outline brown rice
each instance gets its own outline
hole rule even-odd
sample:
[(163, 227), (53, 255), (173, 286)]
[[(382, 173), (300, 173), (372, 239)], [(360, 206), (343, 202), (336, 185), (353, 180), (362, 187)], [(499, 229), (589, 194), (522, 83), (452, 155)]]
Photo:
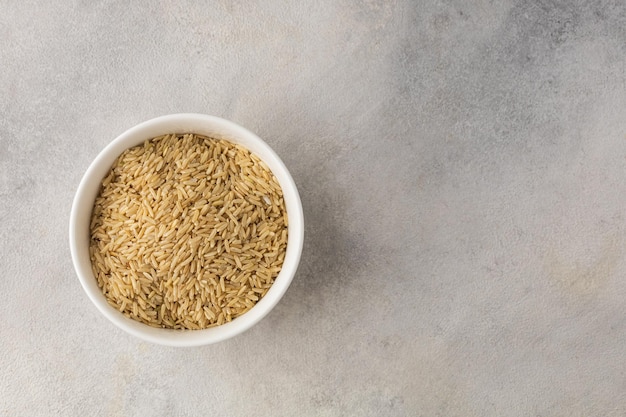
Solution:
[(90, 251), (93, 271), (99, 286), (110, 304), (128, 317), (152, 326), (176, 329), (201, 329), (229, 322), (252, 308), (268, 291), (282, 267), (287, 243), (287, 217), (282, 191), (276, 178), (262, 161), (242, 146), (193, 134), (170, 134), (149, 140), (122, 153), (104, 179), (92, 213)]

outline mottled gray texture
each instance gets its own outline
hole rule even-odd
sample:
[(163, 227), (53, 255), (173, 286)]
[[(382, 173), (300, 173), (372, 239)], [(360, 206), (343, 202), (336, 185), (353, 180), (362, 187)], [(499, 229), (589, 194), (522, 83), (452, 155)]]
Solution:
[[(0, 294), (0, 415), (222, 416), (626, 416), (626, 7), (622, 1), (383, 1), (323, 2), (217, 2), (210, 6), (187, 2), (0, 2)], [(300, 189), (306, 218), (306, 239), (301, 266), (289, 291), (276, 309), (251, 331), (221, 344), (193, 349), (172, 349), (140, 342), (117, 329), (99, 314), (82, 291), (71, 265), (67, 234), (70, 205), (81, 175), (100, 150), (127, 127), (160, 114), (191, 111), (217, 115), (236, 121), (261, 135), (282, 156)]]

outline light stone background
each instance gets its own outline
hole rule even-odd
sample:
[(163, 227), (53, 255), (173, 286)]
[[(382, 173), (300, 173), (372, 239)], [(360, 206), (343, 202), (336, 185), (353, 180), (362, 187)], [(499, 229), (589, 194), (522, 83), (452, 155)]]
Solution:
[[(188, 2), (61, 1), (39, 2), (0, 0), (0, 416), (133, 416), (626, 416), (626, 4), (620, 0), (442, 1)], [(229, 341), (201, 348), (175, 349), (142, 342), (113, 327), (91, 304), (74, 274), (68, 246), (68, 220), (73, 194), (86, 168), (101, 149), (124, 130), (146, 119), (174, 112), (200, 112), (229, 118), (259, 134), (276, 150), (291, 171), (301, 193), (306, 219), (306, 237), (300, 270), (279, 306), (253, 329)]]

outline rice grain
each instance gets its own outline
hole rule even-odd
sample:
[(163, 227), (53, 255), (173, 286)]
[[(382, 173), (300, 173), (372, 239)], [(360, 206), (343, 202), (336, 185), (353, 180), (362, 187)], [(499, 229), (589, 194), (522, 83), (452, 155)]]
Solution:
[(193, 134), (171, 134), (148, 140), (122, 153), (104, 179), (92, 213), (90, 251), (93, 272), (100, 288), (110, 304), (128, 317), (154, 327), (181, 329), (201, 329), (229, 322), (245, 313), (267, 293), (281, 269), (287, 242), (287, 216), (281, 188), (273, 174), (261, 160), (242, 146)]

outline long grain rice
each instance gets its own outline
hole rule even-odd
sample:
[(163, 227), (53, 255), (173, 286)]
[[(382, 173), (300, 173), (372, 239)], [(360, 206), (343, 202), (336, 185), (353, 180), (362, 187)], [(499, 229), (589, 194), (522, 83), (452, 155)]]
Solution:
[(268, 291), (282, 267), (287, 241), (287, 217), (282, 191), (275, 177), (262, 161), (242, 146), (193, 134), (170, 134), (149, 140), (122, 153), (104, 179), (92, 213), (90, 251), (93, 272), (107, 301), (126, 316), (154, 327), (181, 329), (202, 329), (229, 322), (252, 308)]

